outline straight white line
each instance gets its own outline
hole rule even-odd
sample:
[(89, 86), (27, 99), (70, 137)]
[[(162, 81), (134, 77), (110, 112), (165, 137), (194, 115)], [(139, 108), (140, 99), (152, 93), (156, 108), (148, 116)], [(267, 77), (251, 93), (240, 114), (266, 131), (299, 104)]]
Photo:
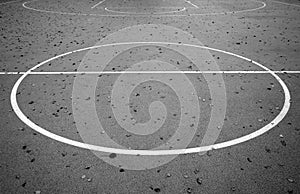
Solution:
[(191, 5), (196, 8), (200, 8), (198, 6), (194, 4), (190, 1), (189, 0), (185, 0), (185, 2), (190, 4)]
[[(95, 75), (102, 74), (184, 74), (234, 74), (268, 74), (271, 72), (265, 71), (258, 71), (254, 70), (256, 71), (101, 71), (103, 72), (97, 71), (84, 71), (64, 72), (31, 72), (28, 74), (33, 75), (67, 75), (86, 74), (97, 74)], [(300, 74), (300, 71), (271, 71), (277, 74)], [(0, 75), (22, 75), (26, 73), (27, 72), (0, 72)]]
[(272, 2), (282, 4), (291, 6), (300, 7), (300, 5), (287, 3), (279, 1), (273, 0), (270, 1)]
[(148, 9), (146, 8), (151, 9), (156, 9), (154, 8), (158, 9), (156, 8), (165, 9), (169, 9), (167, 8), (172, 9), (180, 9), (184, 7), (180, 7), (176, 6), (178, 7), (172, 6), (145, 6), (141, 7), (143, 6), (139, 7), (125, 7), (121, 6), (123, 7), (108, 7), (106, 8), (113, 9), (133, 9), (137, 8), (142, 9)]
[(103, 0), (93, 6), (90, 8), (93, 9), (106, 1), (107, 0)]

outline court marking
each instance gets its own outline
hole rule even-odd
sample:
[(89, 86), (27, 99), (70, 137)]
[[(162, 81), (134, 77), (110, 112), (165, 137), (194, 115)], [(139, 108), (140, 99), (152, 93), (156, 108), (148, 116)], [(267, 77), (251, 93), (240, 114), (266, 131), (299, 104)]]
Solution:
[[(139, 15), (121, 14), (113, 14), (115, 15), (109, 14), (97, 14), (89, 13), (91, 14), (85, 13), (80, 13), (64, 12), (47, 10), (43, 10), (30, 7), (26, 5), (26, 4), (38, 1), (40, 0), (29, 0), (31, 1), (27, 1), (22, 4), (23, 8), (30, 10), (39, 12), (44, 13), (56, 14), (67, 15), (85, 16), (89, 16), (108, 17), (126, 17), (124, 16), (131, 17), (145, 17), (149, 15)], [(267, 4), (264, 2), (255, 0), (251, 0), (249, 1), (256, 2), (262, 4), (260, 7), (249, 9), (233, 11), (224, 12), (214, 13), (202, 13), (196, 14), (198, 13), (182, 15), (178, 14), (174, 15), (169, 14), (165, 15), (158, 15), (158, 14), (155, 16), (168, 17), (178, 17), (197, 16), (208, 16), (219, 15), (236, 14), (240, 13), (256, 11), (261, 9), (265, 8)], [(150, 13), (149, 16), (151, 16)]]
[[(145, 13), (131, 12), (125, 12), (112, 10), (106, 7), (105, 6), (105, 10), (109, 12), (116, 13), (125, 14), (140, 15), (149, 15), (149, 13)], [(156, 15), (167, 14), (178, 13), (186, 10), (185, 6), (184, 8), (179, 9), (174, 11), (163, 12), (155, 13), (151, 13), (152, 15)]]
[(300, 7), (300, 5), (287, 3), (285, 2), (278, 1), (274, 0), (269, 0), (272, 2), (281, 4), (291, 6)]
[(189, 4), (198, 9), (199, 7), (191, 2), (192, 1), (186, 0), (184, 1)]
[(16, 0), (14, 1), (7, 1), (9, 2), (0, 3), (0, 5), (6, 5), (7, 4), (20, 2), (22, 0)]
[[(180, 7), (176, 6), (178, 7), (172, 6), (154, 6), (140, 7), (127, 7), (123, 6), (125, 7), (121, 6), (123, 7), (108, 7), (106, 8), (110, 8), (125, 9), (141, 8), (141, 9), (145, 8), (156, 9), (154, 8), (169, 9), (176, 9), (181, 8), (183, 7)], [(193, 8), (194, 9), (196, 8), (190, 7), (189, 8), (189, 9)]]
[[(75, 71), (53, 72), (46, 72), (42, 71), (38, 72), (31, 72), (27, 74), (30, 75), (79, 75), (86, 74), (90, 75), (111, 74), (183, 74), (234, 74), (269, 74), (269, 72), (267, 71), (261, 71), (257, 70), (249, 71), (233, 71), (229, 70), (223, 71), (200, 71), (194, 70), (196, 71), (101, 71)], [(11, 71), (9, 72), (0, 72), (0, 75), (22, 75), (26, 73), (27, 72), (17, 72)], [(300, 71), (271, 71), (277, 74), (300, 74)]]
[[(267, 132), (278, 124), (285, 117), (289, 110), (291, 101), (291, 98), (289, 90), (287, 86), (281, 78), (274, 72), (263, 65), (253, 60), (243, 56), (226, 51), (218, 49), (205, 46), (196, 45), (180, 43), (164, 42), (124, 42), (122, 43), (116, 43), (94, 46), (80, 49), (55, 56), (40, 63), (31, 68), (27, 71), (17, 80), (12, 89), (10, 97), (11, 101), (11, 105), (13, 109), (16, 114), (26, 125), (30, 127), (34, 130), (54, 140), (71, 145), (77, 147), (97, 151), (108, 153), (122, 154), (129, 155), (134, 155), (138, 156), (143, 155), (153, 156), (154, 155), (175, 155), (193, 153), (206, 152), (212, 150), (224, 148), (242, 143), (248, 141), (261, 135)], [(45, 64), (51, 61), (67, 55), (79, 52), (103, 47), (125, 45), (130, 44), (141, 44), (139, 45), (160, 44), (182, 46), (186, 46), (190, 47), (210, 50), (226, 54), (245, 60), (254, 64), (268, 72), (279, 82), (284, 92), (284, 103), (282, 108), (279, 114), (269, 123), (263, 127), (251, 133), (241, 137), (228, 141), (206, 146), (182, 149), (166, 150), (141, 150), (121, 149), (98, 146), (84, 143), (69, 139), (55, 134), (50, 132), (34, 123), (22, 112), (18, 104), (17, 99), (17, 92), (19, 87), (22, 82), (31, 72)]]
[(103, 0), (99, 2), (98, 3), (91, 7), (91, 9), (93, 9), (106, 1), (107, 0)]

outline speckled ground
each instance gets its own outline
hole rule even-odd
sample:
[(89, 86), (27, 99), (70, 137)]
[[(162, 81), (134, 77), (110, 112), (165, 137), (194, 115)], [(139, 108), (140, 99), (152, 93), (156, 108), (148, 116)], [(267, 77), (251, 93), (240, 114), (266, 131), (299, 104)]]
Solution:
[[(300, 151), (299, 147), (300, 123), (300, 95), (299, 74), (278, 74), (287, 85), (291, 93), (292, 100), (291, 107), (286, 117), (275, 127), (265, 134), (247, 142), (227, 148), (211, 151), (204, 155), (193, 154), (181, 155), (167, 164), (153, 169), (140, 171), (128, 170), (112, 166), (99, 159), (92, 152), (57, 142), (36, 132), (22, 122), (13, 111), (10, 102), (11, 89), (20, 75), (0, 75), (0, 129), (2, 133), (0, 137), (0, 193), (300, 193)], [(296, 0), (266, 1), (266, 7), (258, 10), (236, 13), (230, 12), (257, 8), (261, 6), (260, 2), (240, 0), (219, 1), (199, 0), (190, 1), (199, 6), (199, 10), (184, 1), (155, 0), (151, 1), (126, 1), (108, 0), (91, 10), (98, 1), (62, 0), (40, 0), (24, 4), (35, 9), (49, 11), (43, 12), (26, 9), (21, 5), (26, 1), (2, 1), (0, 3), (0, 72), (23, 72), (43, 61), (62, 53), (92, 46), (112, 33), (133, 25), (152, 24), (161, 24), (171, 26), (188, 32), (207, 46), (232, 52), (257, 61), (274, 71), (300, 71), (299, 47), (300, 21), (300, 2)], [(223, 78), (226, 86), (227, 110), (222, 131), (216, 143), (231, 140), (253, 132), (271, 121), (281, 110), (284, 100), (282, 88), (272, 76), (267, 74), (224, 74)], [(107, 133), (117, 142), (125, 146), (137, 149), (151, 148), (161, 144), (169, 138), (178, 124), (179, 115), (178, 98), (171, 88), (159, 82), (151, 81), (138, 85), (131, 96), (131, 114), (139, 122), (145, 122), (150, 119), (148, 109), (151, 102), (158, 100), (164, 102), (170, 114), (162, 130), (147, 137), (139, 137), (128, 133), (116, 125), (109, 108), (109, 101), (105, 97), (117, 75), (102, 76), (97, 86), (96, 97), (97, 112), (101, 121), (108, 128)], [(75, 126), (72, 109), (72, 89), (75, 75), (29, 75), (18, 89), (18, 100), (21, 110), (34, 122), (54, 133), (71, 139), (82, 141)], [(201, 114), (198, 133), (188, 147), (198, 146), (208, 122), (211, 109), (209, 92), (202, 75), (190, 74), (189, 78), (195, 86), (198, 95), (207, 100), (200, 100)], [(36, 71), (76, 71), (86, 51), (72, 54), (44, 65)], [(211, 51), (212, 55), (222, 70), (259, 70), (254, 65), (227, 55)], [(138, 49), (118, 56), (128, 59), (136, 53), (142, 58), (150, 55), (175, 59), (181, 56), (173, 56), (164, 49), (160, 54), (155, 47), (149, 46), (145, 52)], [(120, 12), (131, 12), (122, 16), (111, 16), (116, 13), (105, 11), (105, 6)], [(183, 7), (188, 8), (183, 12), (161, 16), (161, 12), (170, 12)], [(119, 63), (117, 59), (110, 64), (111, 69)], [(113, 159), (117, 156), (107, 154), (103, 156)], [(219, 15), (204, 15), (209, 13), (226, 13)]]

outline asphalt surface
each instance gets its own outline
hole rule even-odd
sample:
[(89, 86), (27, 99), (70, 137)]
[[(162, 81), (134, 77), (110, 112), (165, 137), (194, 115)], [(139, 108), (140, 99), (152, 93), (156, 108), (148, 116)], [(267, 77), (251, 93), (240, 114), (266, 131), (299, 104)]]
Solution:
[[(267, 1), (262, 2), (256, 1), (235, 0), (223, 1), (216, 0), (172, 1), (165, 0), (139, 1), (132, 0), (120, 1), (115, 0), (97, 1), (62, 0), (58, 1), (42, 0), (27, 2), (1, 0), (0, 5), (0, 102), (0, 156), (0, 193), (300, 193), (300, 140), (300, 94), (299, 73), (290, 71), (300, 71), (299, 45), (300, 23), (300, 2), (295, 0)], [(216, 62), (219, 71), (260, 71), (264, 69), (250, 62), (226, 53), (186, 47), (179, 44), (190, 44), (219, 49), (251, 59), (274, 71), (288, 71), (276, 73), (287, 86), (291, 96), (290, 107), (287, 114), (279, 123), (267, 132), (248, 141), (232, 146), (203, 153), (182, 154), (168, 160), (171, 156), (131, 156), (106, 152), (94, 152), (54, 140), (39, 133), (20, 120), (11, 103), (12, 88), (21, 76), (8, 73), (25, 72), (46, 60), (70, 51), (78, 51), (50, 61), (38, 68), (33, 72), (64, 72), (97, 71), (101, 64), (108, 62), (103, 71), (124, 71), (132, 66), (136, 70), (157, 70), (168, 63), (183, 71), (208, 70)], [(226, 112), (216, 139), (212, 143), (226, 142), (255, 132), (274, 120), (284, 110), (285, 94), (281, 84), (269, 73), (186, 74), (189, 83), (184, 78), (172, 88), (172, 80), (178, 79), (179, 75), (160, 74), (139, 77), (141, 81), (134, 84), (135, 74), (118, 74), (98, 75), (76, 74), (61, 75), (57, 74), (30, 74), (21, 82), (17, 91), (18, 105), (27, 118), (48, 131), (71, 140), (116, 148), (120, 147), (85, 138), (78, 126), (93, 127), (85, 122), (92, 117), (88, 110), (83, 116), (77, 112), (76, 103), (92, 101), (104, 131), (100, 130), (98, 135), (106, 134), (116, 143), (133, 150), (146, 150), (155, 148), (169, 141), (181, 124), (181, 119), (199, 106), (199, 115), (190, 115), (195, 120), (182, 121), (187, 134), (192, 133), (188, 127), (195, 129), (195, 134), (188, 144), (187, 148), (202, 146), (212, 119), (211, 114), (218, 101), (213, 101), (210, 83), (222, 77), (226, 91)], [(82, 86), (76, 99), (75, 83), (97, 76), (94, 96), (86, 96), (80, 101), (81, 94), (87, 94)], [(129, 95), (128, 110), (123, 118), (116, 118), (116, 111), (121, 114), (123, 110), (113, 105), (112, 92), (120, 97), (124, 92), (131, 91)], [(113, 46), (80, 51), (88, 47), (125, 42), (157, 42), (175, 42), (180, 45), (142, 44), (129, 48)], [(199, 99), (192, 107), (187, 99), (186, 107), (181, 107), (184, 98), (175, 90), (184, 91), (191, 88), (188, 84), (194, 85), (194, 92), (189, 99)], [(137, 124), (147, 124), (155, 129), (145, 127), (143, 136), (124, 129), (133, 120)], [(133, 83), (126, 88), (122, 83), (133, 79)], [(165, 84), (159, 81), (167, 78), (171, 84)], [(128, 168), (139, 164), (143, 169)], [(202, 59), (201, 67), (194, 58)], [(129, 162), (134, 157), (141, 163)], [(144, 125), (138, 125), (136, 133), (142, 133), (139, 128)], [(174, 141), (182, 142), (185, 136)], [(152, 164), (144, 161), (158, 160)], [(116, 82), (120, 87), (114, 90)]]

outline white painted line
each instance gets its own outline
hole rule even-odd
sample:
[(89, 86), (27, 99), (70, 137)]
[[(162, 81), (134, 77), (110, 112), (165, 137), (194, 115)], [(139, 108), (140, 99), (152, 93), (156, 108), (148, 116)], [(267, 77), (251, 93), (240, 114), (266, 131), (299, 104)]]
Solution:
[(93, 9), (106, 1), (107, 0), (103, 0), (93, 6), (90, 8)]
[(0, 5), (4, 5), (12, 3), (20, 2), (20, 0), (14, 0), (16, 1), (12, 1), (1, 3), (0, 4)]
[[(89, 71), (81, 72), (83, 71), (76, 72), (78, 71), (64, 72), (54, 72), (56, 71), (50, 72), (34, 72), (30, 71), (27, 75), (78, 75), (85, 74), (89, 75), (110, 74), (183, 74), (181, 73), (188, 74), (269, 74), (269, 72), (267, 71), (260, 71), (256, 70), (252, 71), (205, 71), (200, 71), (194, 70), (196, 71), (104, 71), (100, 72), (96, 71)], [(271, 71), (277, 74), (300, 74), (300, 71)], [(0, 72), (0, 75), (22, 75), (26, 73), (27, 72)]]
[(300, 7), (300, 5), (287, 3), (279, 1), (273, 0), (269, 0), (272, 2), (281, 4), (291, 6)]
[(186, 0), (184, 1), (187, 3), (188, 3), (194, 7), (198, 9), (199, 7), (191, 2), (192, 1)]
[[(148, 15), (151, 13), (145, 13), (131, 12), (127, 12), (112, 10), (106, 7), (105, 6), (105, 10), (109, 12), (121, 14), (136, 15)], [(167, 14), (178, 13), (186, 10), (185, 6), (184, 8), (181, 8), (177, 10), (173, 11), (160, 12), (156, 13), (155, 12), (150, 14), (155, 15)]]
[[(22, 3), (24, 4), (21, 5), (26, 9), (34, 11), (43, 13), (58, 14), (66, 15), (81, 16), (89, 16), (108, 17), (144, 17), (151, 16), (151, 14), (103, 14), (85, 13), (65, 12), (48, 10), (44, 10), (28, 6), (27, 4), (38, 1), (39, 0), (33, 0)], [(164, 17), (178, 17), (197, 16), (209, 16), (220, 15), (235, 14), (249, 12), (256, 11), (262, 9), (266, 7), (266, 3), (261, 1), (254, 0), (250, 0), (248, 1), (257, 2), (263, 5), (260, 6), (255, 8), (234, 11), (209, 13), (201, 13), (181, 14), (173, 14), (175, 15), (169, 14), (157, 14), (157, 16)]]
[(159, 9), (157, 8), (166, 9), (179, 9), (183, 7), (173, 6), (155, 6), (139, 7), (127, 7), (123, 6), (125, 7), (121, 6), (123, 7), (107, 7), (110, 8), (125, 9), (135, 9), (133, 8), (138, 9), (136, 8), (143, 9), (148, 9), (146, 8), (151, 9), (156, 9), (154, 8)]
[[(187, 44), (182, 43), (162, 42), (125, 42), (121, 43), (115, 43), (103, 45), (99, 45), (76, 50), (72, 51), (53, 57), (38, 64), (30, 69), (21, 76), (16, 82), (12, 89), (10, 97), (12, 107), (17, 116), (27, 125), (36, 131), (54, 140), (71, 145), (77, 147), (95, 151), (118, 154), (133, 155), (137, 156), (142, 155), (154, 156), (163, 155), (173, 155), (204, 152), (216, 149), (220, 149), (239, 144), (245, 142), (262, 135), (270, 130), (283, 120), (287, 114), (289, 110), (291, 103), (291, 98), (289, 90), (287, 86), (281, 78), (274, 72), (263, 65), (246, 57), (226, 51), (209, 47), (197, 45)], [(228, 141), (206, 146), (182, 149), (166, 150), (142, 150), (120, 149), (100, 146), (88, 144), (63, 137), (55, 134), (39, 126), (32, 121), (23, 113), (18, 104), (17, 97), (17, 92), (19, 87), (24, 79), (33, 71), (45, 64), (51, 61), (73, 53), (94, 49), (103, 47), (123, 45), (148, 45), (150, 44), (171, 45), (192, 47), (195, 48), (205, 49), (223, 53), (232, 56), (239, 58), (252, 63), (256, 65), (266, 71), (274, 77), (280, 84), (284, 92), (284, 103), (282, 109), (278, 115), (269, 123), (256, 131), (241, 137)]]

